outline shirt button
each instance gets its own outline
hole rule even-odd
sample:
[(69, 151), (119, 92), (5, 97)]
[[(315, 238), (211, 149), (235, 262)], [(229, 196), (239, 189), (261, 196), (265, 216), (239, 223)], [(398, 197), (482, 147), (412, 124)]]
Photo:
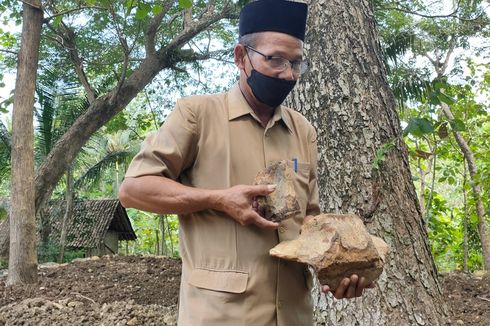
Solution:
[(282, 302), (280, 301), (278, 301), (277, 306), (278, 309), (281, 309), (282, 307)]

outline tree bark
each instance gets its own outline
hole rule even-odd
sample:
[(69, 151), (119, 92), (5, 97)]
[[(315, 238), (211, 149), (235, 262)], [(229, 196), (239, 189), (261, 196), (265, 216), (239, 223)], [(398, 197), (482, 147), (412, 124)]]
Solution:
[(73, 213), (74, 186), (73, 175), (73, 171), (71, 167), (66, 171), (66, 178), (67, 182), (66, 187), (66, 206), (65, 213), (63, 217), (60, 238), (60, 249), (58, 261), (59, 263), (63, 263), (66, 242), (67, 230), (71, 220)]
[[(310, 70), (300, 81), (288, 100), (288, 105), (299, 109), (317, 129), (319, 149), (319, 185), (322, 211), (328, 213), (357, 213), (363, 218), (370, 232), (384, 239), (390, 247), (389, 259), (375, 289), (366, 291), (361, 299), (336, 301), (331, 295), (314, 294), (316, 306), (315, 318), (317, 325), (439, 325), (447, 323), (447, 312), (433, 259), (429, 248), (426, 230), (410, 172), (407, 149), (403, 141), (395, 100), (386, 80), (386, 73), (382, 61), (372, 8), (369, 1), (339, 0), (313, 0), (310, 5), (305, 54), (310, 63)], [(386, 152), (385, 158), (377, 170), (373, 165), (378, 149), (393, 141), (394, 146)]]
[(468, 220), (469, 213), (468, 215), (467, 195), (466, 188), (467, 180), (467, 176), (466, 161), (463, 156), (463, 183), (462, 187), (463, 199), (463, 214), (464, 212), (463, 221), (463, 271), (467, 273), (468, 271)]
[(36, 283), (37, 279), (36, 227), (34, 199), (34, 150), (33, 113), (34, 97), (43, 14), (39, 0), (32, 0), (23, 2), (23, 22), (21, 44), (18, 61), (13, 110), (12, 161), (11, 209), (10, 216), (10, 244), (9, 269), (7, 281), (7, 285), (26, 284)]
[(166, 238), (165, 225), (164, 216), (165, 215), (161, 214), (159, 216), (159, 229), (161, 233), (162, 237), (161, 249), (162, 255), (167, 256), (168, 256), (168, 251), (166, 243)]

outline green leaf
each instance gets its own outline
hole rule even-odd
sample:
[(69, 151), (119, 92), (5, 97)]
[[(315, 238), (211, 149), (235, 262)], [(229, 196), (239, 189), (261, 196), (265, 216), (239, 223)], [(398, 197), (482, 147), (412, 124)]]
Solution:
[(457, 102), (456, 101), (456, 100), (444, 93), (440, 92), (437, 97), (442, 102), (448, 104), (446, 105), (451, 105)]
[(181, 8), (186, 9), (188, 9), (192, 7), (192, 0), (179, 0), (179, 4)]
[(142, 20), (146, 18), (152, 9), (150, 5), (142, 3), (139, 3), (137, 9), (135, 17), (138, 20)]
[(429, 120), (425, 118), (411, 118), (407, 126), (404, 131), (404, 135), (407, 136), (405, 135), (411, 134), (418, 137), (434, 132), (434, 127), (433, 123)]
[(87, 5), (92, 6), (94, 6), (95, 5), (97, 0), (86, 0)]
[(62, 15), (58, 16), (56, 16), (53, 21), (53, 25), (56, 29), (58, 27), (62, 20)]
[(466, 129), (465, 124), (462, 120), (458, 119), (453, 119), (455, 120), (450, 121), (451, 128), (455, 131), (465, 131)]
[(134, 7), (134, 4), (136, 0), (126, 0), (124, 6), (126, 9), (125, 16), (127, 17), (129, 16), (131, 12), (133, 7)]
[(433, 105), (439, 105), (441, 102), (440, 98), (439, 100), (438, 92), (430, 92), (428, 99), (429, 103)]
[(162, 6), (157, 4), (153, 6), (152, 11), (155, 16), (160, 14), (163, 10), (163, 7)]

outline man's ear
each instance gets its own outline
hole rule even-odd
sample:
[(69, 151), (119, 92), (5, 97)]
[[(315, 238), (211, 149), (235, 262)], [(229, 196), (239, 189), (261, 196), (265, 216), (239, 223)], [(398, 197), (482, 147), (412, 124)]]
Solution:
[(236, 66), (240, 69), (245, 69), (245, 55), (246, 55), (245, 51), (245, 47), (241, 44), (236, 44), (234, 50), (234, 62)]

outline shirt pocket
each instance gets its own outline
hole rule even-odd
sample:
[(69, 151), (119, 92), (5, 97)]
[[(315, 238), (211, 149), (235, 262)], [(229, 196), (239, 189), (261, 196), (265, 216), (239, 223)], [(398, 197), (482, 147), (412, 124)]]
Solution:
[(289, 167), (290, 167), (294, 170), (296, 170), (295, 174), (294, 183), (297, 199), (300, 205), (301, 211), (303, 217), (306, 212), (306, 208), (309, 196), (309, 188), (310, 172), (311, 166), (309, 163), (305, 163), (299, 162), (295, 163), (294, 161), (288, 161), (287, 163)]
[(248, 273), (241, 271), (228, 271), (204, 269), (194, 269), (190, 274), (188, 281), (190, 285), (194, 286), (200, 289), (208, 290), (210, 295), (219, 296), (225, 298), (233, 294), (238, 294), (243, 293), (246, 291), (248, 280)]

